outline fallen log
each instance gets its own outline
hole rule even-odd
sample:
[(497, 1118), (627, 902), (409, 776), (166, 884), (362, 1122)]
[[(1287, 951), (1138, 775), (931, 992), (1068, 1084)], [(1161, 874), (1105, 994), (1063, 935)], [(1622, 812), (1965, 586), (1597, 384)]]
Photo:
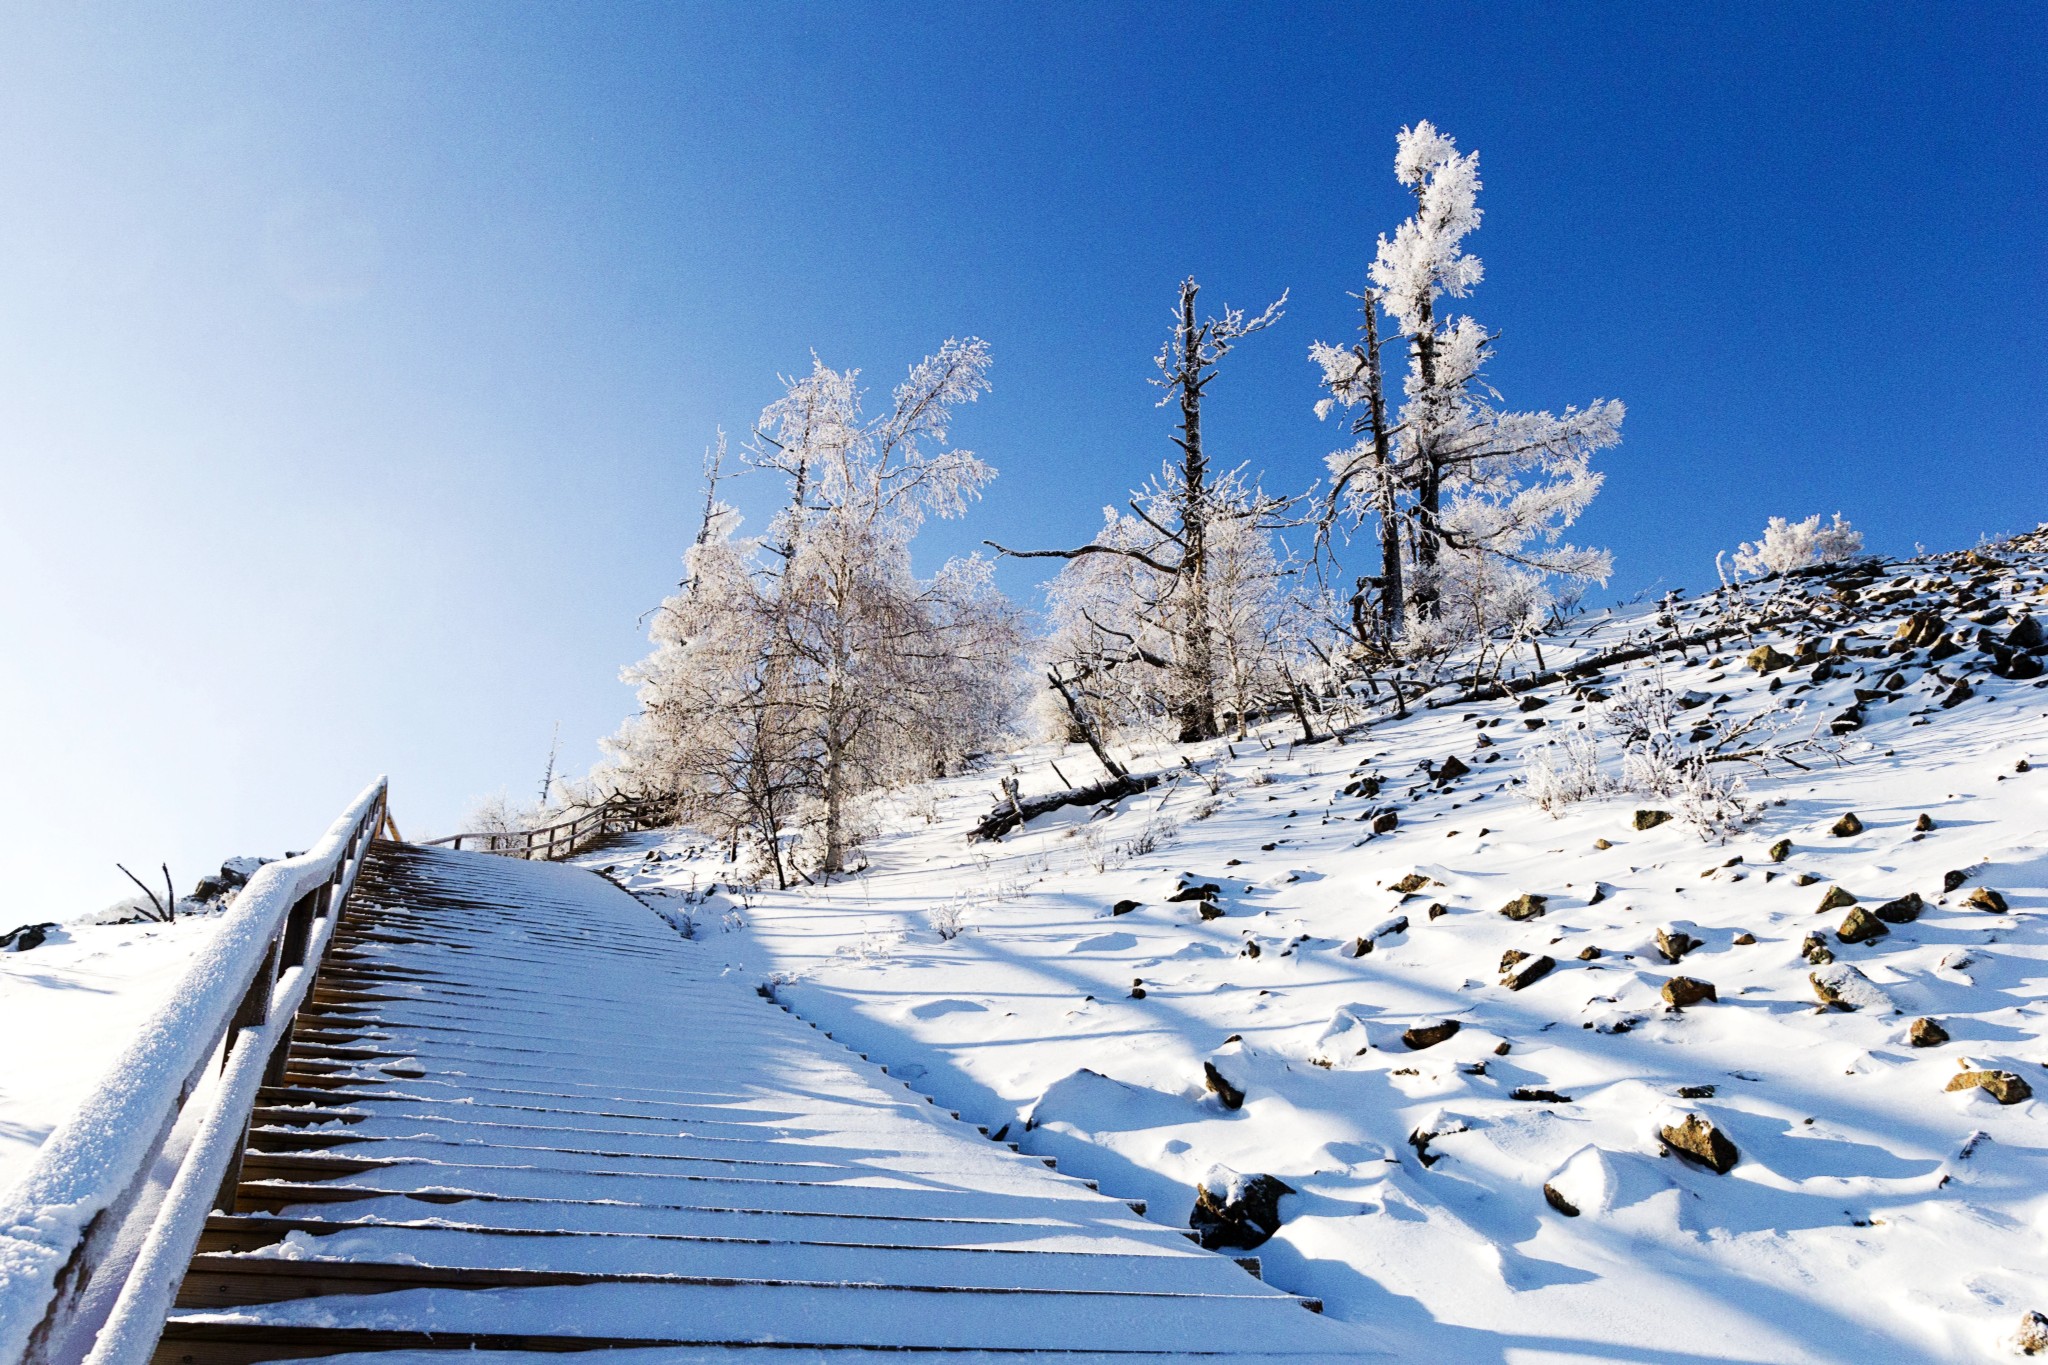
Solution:
[(1005, 800), (969, 831), (968, 842), (994, 840), (1036, 817), (1067, 806), (1096, 804), (1121, 799), (1155, 787), (1164, 780), (1165, 774), (1154, 773), (1145, 775), (1128, 775), (1091, 786), (1067, 789), (1025, 799), (1006, 794)]

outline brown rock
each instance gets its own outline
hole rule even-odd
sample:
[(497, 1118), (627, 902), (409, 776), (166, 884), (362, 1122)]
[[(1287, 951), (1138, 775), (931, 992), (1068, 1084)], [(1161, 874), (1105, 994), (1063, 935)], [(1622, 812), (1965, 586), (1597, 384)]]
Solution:
[(1927, 814), (1922, 813), (1917, 816), (1914, 826), (1915, 832), (1933, 832), (1936, 828), (1936, 824)]
[(1460, 1022), (1454, 1019), (1446, 1019), (1434, 1024), (1414, 1026), (1405, 1030), (1402, 1035), (1403, 1044), (1410, 1050), (1422, 1050), (1446, 1041), (1460, 1030)]
[(1598, 850), (1604, 851), (1613, 848), (1612, 842), (1604, 838), (1599, 838), (1594, 841), (1594, 847)]
[(1918, 918), (1924, 908), (1924, 902), (1917, 893), (1910, 892), (1906, 895), (1880, 905), (1874, 912), (1877, 918), (1891, 924), (1911, 923)]
[(1500, 913), (1513, 920), (1524, 921), (1542, 916), (1547, 910), (1547, 896), (1534, 893), (1524, 893), (1502, 907)]
[(1701, 941), (1682, 931), (1669, 931), (1661, 928), (1656, 931), (1655, 939), (1660, 953), (1667, 962), (1676, 964), (1689, 952), (1701, 946)]
[(1393, 884), (1392, 890), (1405, 895), (1419, 891), (1430, 884), (1430, 878), (1418, 872), (1411, 872)]
[(1871, 941), (1888, 935), (1889, 931), (1883, 923), (1859, 906), (1848, 915), (1837, 930), (1837, 936), (1842, 942), (1854, 944)]
[(1959, 870), (1951, 870), (1944, 873), (1943, 880), (1943, 890), (1944, 894), (1955, 891), (1967, 882), (1969, 873)]
[(1197, 910), (1201, 921), (1210, 921), (1223, 917), (1225, 913), (1223, 907), (1214, 901), (1208, 900), (1203, 900), (1197, 903)]
[(2017, 1331), (2004, 1343), (2015, 1353), (2025, 1356), (2048, 1354), (2048, 1316), (2037, 1310), (2029, 1310), (2022, 1318)]
[(1828, 913), (1838, 909), (1857, 904), (1858, 898), (1838, 884), (1827, 889), (1815, 913)]
[(1977, 887), (1966, 899), (1966, 903), (1987, 912), (2003, 913), (2008, 910), (2007, 901), (2000, 892), (1988, 887)]
[(1802, 887), (1814, 884), (1820, 880), (1815, 874), (1808, 872), (1800, 872), (1794, 876), (1794, 884)]
[(1802, 956), (1812, 965), (1825, 965), (1834, 961), (1834, 956), (1821, 936), (1816, 933), (1807, 935), (1801, 947)]
[(1712, 983), (1687, 976), (1677, 976), (1666, 981), (1662, 988), (1662, 997), (1675, 1009), (1683, 1009), (1702, 1002), (1718, 1000), (1717, 990)]
[(1697, 1114), (1690, 1114), (1681, 1124), (1663, 1127), (1660, 1136), (1665, 1145), (1681, 1157), (1719, 1173), (1726, 1173), (1739, 1161), (1739, 1153), (1734, 1144), (1709, 1121)]
[(1851, 837), (1864, 831), (1865, 825), (1854, 812), (1847, 812), (1830, 829), (1830, 833), (1835, 837)]
[(1498, 970), (1504, 974), (1514, 965), (1529, 958), (1529, 953), (1519, 949), (1509, 949), (1503, 953)]
[(1429, 920), (1435, 920), (1448, 912), (1448, 907), (1440, 903), (1432, 903), (1428, 908), (1427, 912)]
[(1225, 1078), (1212, 1062), (1204, 1062), (1205, 1087), (1211, 1093), (1215, 1094), (1225, 1109), (1234, 1111), (1240, 1109), (1245, 1099), (1245, 1093)]
[(1753, 934), (1745, 931), (1736, 935), (1731, 941), (1735, 946), (1747, 946), (1754, 945), (1757, 941)]
[(1555, 966), (1554, 960), (1545, 954), (1519, 962), (1503, 973), (1502, 984), (1511, 991), (1519, 991), (1551, 972)]
[(1370, 824), (1370, 831), (1375, 834), (1381, 834), (1390, 833), (1398, 827), (1398, 815), (1392, 811), (1385, 811), (1374, 816)]
[(1599, 959), (1603, 953), (1597, 946), (1589, 946), (1581, 950), (1577, 956), (1580, 961), (1590, 961)]
[(1565, 1217), (1578, 1217), (1581, 1211), (1547, 1182), (1542, 1188), (1542, 1193), (1548, 1205)]
[(1790, 838), (1781, 838), (1769, 847), (1768, 856), (1772, 862), (1781, 863), (1788, 857), (1793, 846)]
[(1447, 783), (1470, 772), (1470, 767), (1454, 755), (1445, 760), (1435, 771), (1434, 780), (1441, 785)]
[(1930, 611), (1917, 611), (1908, 616), (1898, 627), (1896, 640), (1910, 648), (1926, 647), (1934, 643), (1942, 634), (1945, 624), (1940, 616)]
[(1953, 1077), (1945, 1088), (1950, 1093), (1979, 1087), (1990, 1094), (2002, 1105), (2016, 1104), (2029, 1099), (2032, 1093), (2028, 1082), (2016, 1073), (2002, 1070), (1966, 1070)]
[(1763, 645), (1751, 651), (1746, 657), (1747, 665), (1760, 674), (1767, 674), (1790, 666), (1796, 661), (1790, 656), (1786, 655), (1770, 645)]
[(1931, 1018), (1923, 1017), (1913, 1021), (1909, 1029), (1909, 1044), (1916, 1048), (1939, 1046), (1950, 1041), (1950, 1037), (1941, 1024)]
[(1639, 831), (1652, 829), (1672, 819), (1670, 812), (1656, 809), (1640, 809), (1634, 812), (1633, 821), (1633, 828)]

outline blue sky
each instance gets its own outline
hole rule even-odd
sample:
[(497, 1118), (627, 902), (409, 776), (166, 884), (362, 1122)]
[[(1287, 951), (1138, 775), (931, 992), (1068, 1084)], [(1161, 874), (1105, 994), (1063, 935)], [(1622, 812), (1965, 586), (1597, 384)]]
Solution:
[[(1407, 6), (25, 5), (0, 11), (0, 807), (0, 926), (106, 901), (124, 889), (111, 864), (168, 861), (182, 883), (225, 854), (302, 846), (370, 775), (388, 770), (406, 831), (447, 831), (476, 796), (537, 785), (554, 724), (576, 770), (632, 705), (615, 672), (643, 651), (638, 618), (674, 579), (694, 511), (696, 461), (718, 423), (740, 432), (811, 350), (882, 388), (947, 335), (988, 338), (996, 390), (955, 431), (1003, 472), (971, 517), (927, 532), (929, 562), (978, 544), (1073, 542), (1170, 450), (1146, 379), (1178, 277), (1196, 274), (1208, 298), (1258, 306), (1291, 288), (1286, 322), (1242, 347), (1212, 391), (1211, 439), (1282, 487), (1306, 486), (1338, 433), (1315, 422), (1308, 341), (1345, 335), (1373, 242), (1405, 209), (1390, 169), (1395, 130), (1425, 116), (1483, 154), (1486, 280), (1468, 306), (1501, 336), (1493, 380), (1514, 407), (1622, 398), (1630, 416), (1582, 538), (1616, 551), (1613, 595), (1711, 582), (1713, 551), (1754, 535), (1767, 515), (1843, 511), (1885, 552), (1958, 545), (2048, 517), (2042, 440), (2047, 12), (2035, 5)], [(1011, 566), (1004, 585), (1028, 597), (1039, 566)]]

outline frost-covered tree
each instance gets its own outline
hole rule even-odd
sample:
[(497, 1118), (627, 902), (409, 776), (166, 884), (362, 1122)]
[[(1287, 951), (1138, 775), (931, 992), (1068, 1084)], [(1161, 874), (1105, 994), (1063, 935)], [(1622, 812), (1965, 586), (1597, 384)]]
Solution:
[[(1266, 497), (1234, 475), (1218, 476), (1204, 439), (1201, 403), (1223, 357), (1243, 338), (1265, 329), (1280, 318), (1286, 295), (1254, 317), (1234, 308), (1198, 320), (1196, 281), (1182, 281), (1171, 330), (1156, 360), (1162, 406), (1175, 405), (1179, 419), (1172, 437), (1181, 454), (1128, 500), (1129, 515), (1108, 509), (1103, 530), (1089, 544), (1070, 550), (1015, 551), (989, 542), (1004, 555), (1066, 559), (1076, 566), (1069, 596), (1125, 616), (1121, 625), (1097, 617), (1093, 625), (1106, 639), (1122, 639), (1124, 647), (1094, 657), (1158, 670), (1168, 676), (1139, 690), (1163, 698), (1180, 741), (1214, 738), (1219, 732), (1218, 625), (1213, 607), (1211, 543), (1221, 522), (1244, 519), (1268, 530), (1290, 500)], [(1094, 564), (1095, 559), (1129, 560), (1119, 567)]]
[[(1519, 618), (1518, 604), (1541, 599), (1551, 579), (1605, 580), (1611, 564), (1606, 552), (1563, 544), (1562, 536), (1601, 487), (1589, 457), (1619, 441), (1624, 408), (1614, 399), (1552, 413), (1503, 411), (1484, 374), (1494, 338), (1469, 316), (1444, 317), (1440, 302), (1464, 297), (1484, 278), (1480, 260), (1464, 251), (1465, 238), (1480, 225), (1478, 154), (1459, 153), (1453, 140), (1425, 121), (1403, 129), (1397, 141), (1396, 178), (1416, 196), (1416, 212), (1378, 245), (1365, 304), (1382, 308), (1408, 343), (1408, 360), (1398, 421), (1388, 427), (1377, 375), (1376, 330), (1365, 345), (1344, 349), (1319, 344), (1311, 350), (1329, 393), (1318, 408), (1364, 409), (1353, 424), (1360, 441), (1330, 457), (1333, 478), (1354, 519), (1379, 518), (1383, 557), (1398, 551), (1404, 567), (1379, 575), (1381, 629), (1398, 629), (1411, 647), (1427, 651)], [(1404, 523), (1390, 531), (1389, 515)]]
[(995, 472), (947, 437), (953, 411), (987, 390), (988, 348), (972, 339), (950, 342), (910, 370), (883, 414), (866, 414), (856, 371), (836, 371), (817, 361), (765, 410), (746, 455), (749, 468), (781, 474), (789, 497), (762, 537), (740, 540), (714, 495), (707, 498), (707, 526), (691, 550), (684, 584), (656, 619), (654, 654), (626, 675), (639, 685), (643, 709), (613, 744), (616, 762), (643, 785), (674, 795), (686, 818), (703, 819), (735, 841), (750, 838), (781, 881), (787, 880), (786, 835), (800, 832), (823, 872), (843, 871), (863, 798), (884, 787), (948, 770), (1007, 731), (1016, 706), (1015, 663), (1023, 643), (1016, 613), (995, 591), (984, 560), (954, 560), (926, 579), (912, 572), (910, 546), (926, 516), (959, 516)]
[(1759, 541), (1742, 543), (1731, 559), (1737, 574), (1755, 576), (1786, 573), (1816, 565), (1843, 562), (1854, 558), (1862, 552), (1863, 536), (1836, 511), (1831, 524), (1823, 526), (1819, 514), (1793, 524), (1781, 517), (1771, 517)]

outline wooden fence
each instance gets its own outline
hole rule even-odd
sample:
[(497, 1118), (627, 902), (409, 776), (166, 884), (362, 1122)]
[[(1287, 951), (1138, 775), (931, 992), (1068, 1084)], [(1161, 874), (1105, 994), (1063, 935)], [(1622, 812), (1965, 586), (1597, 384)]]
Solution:
[(659, 824), (659, 813), (654, 803), (615, 796), (568, 819), (540, 828), (522, 831), (487, 831), (463, 833), (423, 842), (429, 846), (484, 852), (528, 859), (561, 860), (585, 850), (605, 836), (636, 831)]

